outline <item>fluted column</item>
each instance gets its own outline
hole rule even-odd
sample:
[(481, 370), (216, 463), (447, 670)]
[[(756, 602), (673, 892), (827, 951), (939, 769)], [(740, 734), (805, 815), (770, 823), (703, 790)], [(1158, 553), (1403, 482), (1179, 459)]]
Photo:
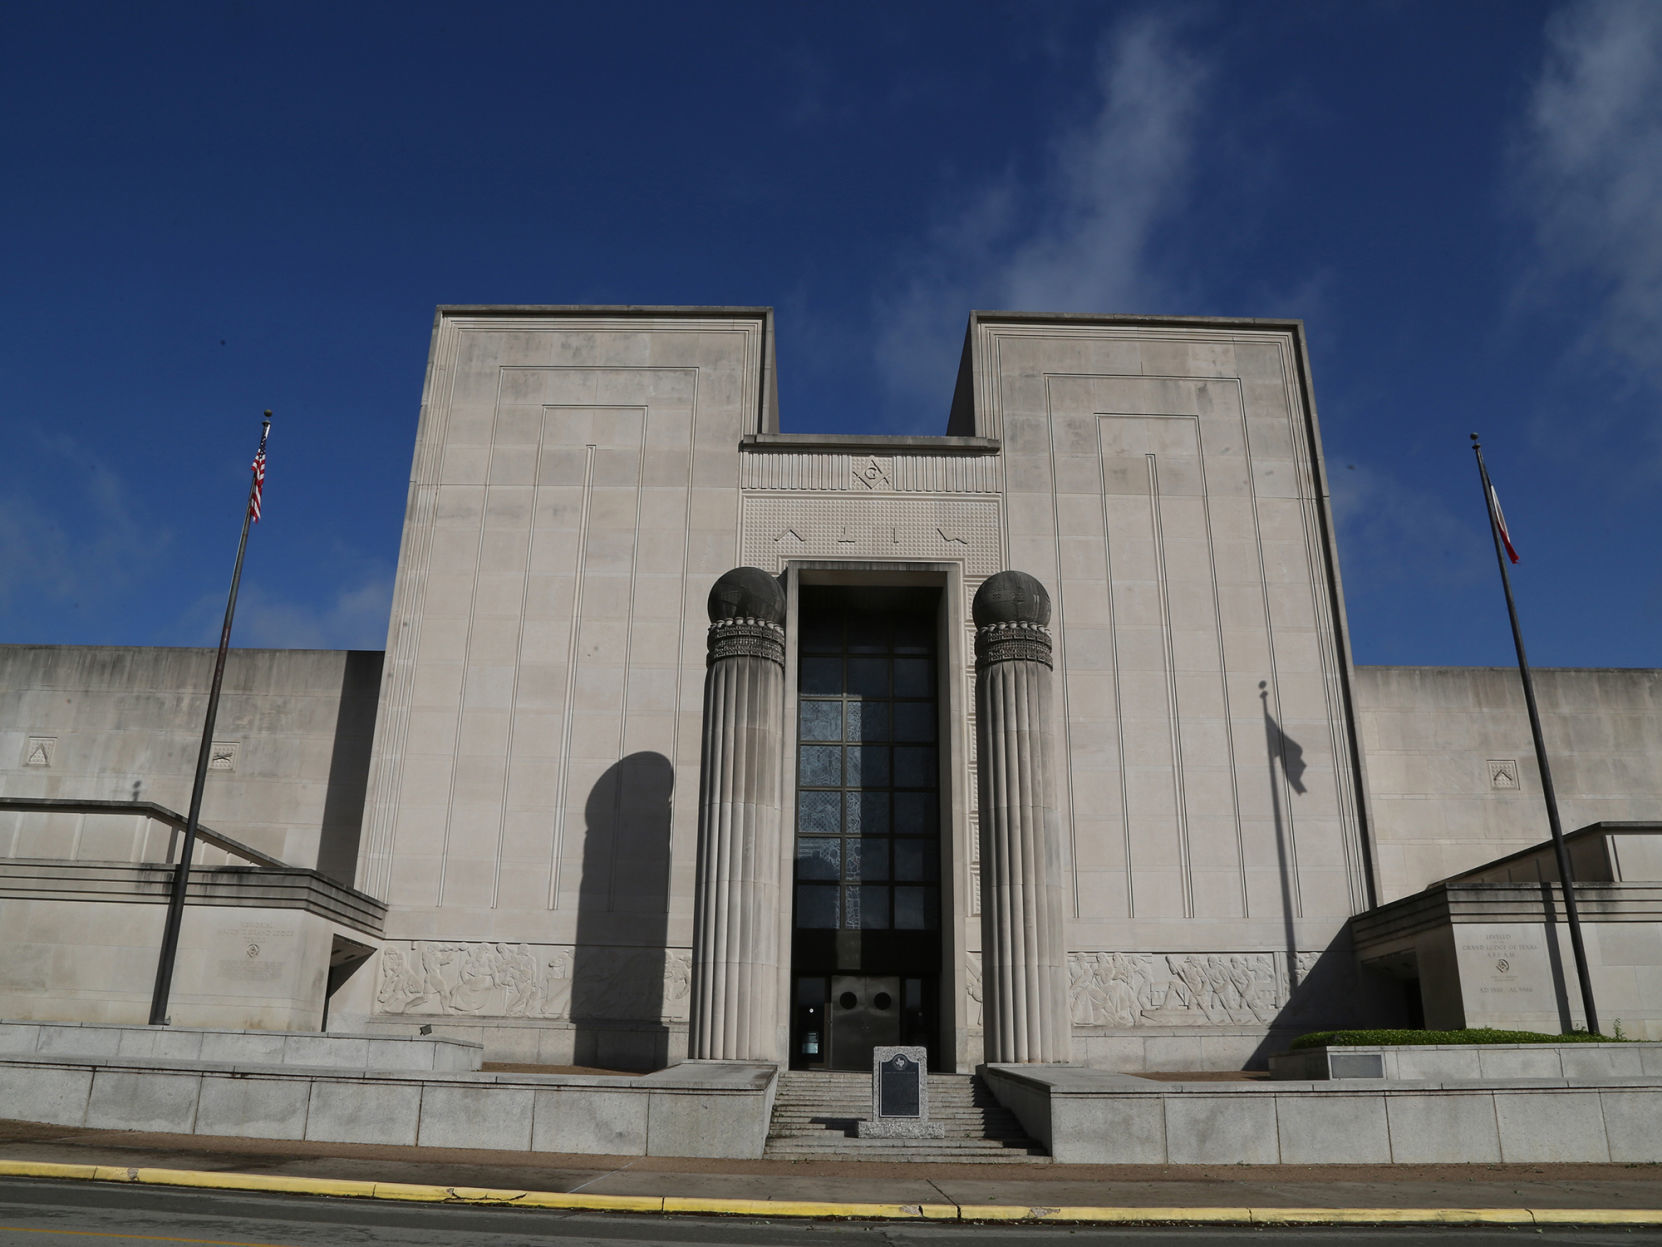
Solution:
[(780, 869), (780, 765), (783, 727), (784, 595), (776, 579), (757, 568), (738, 568), (721, 576), (710, 593), (707, 674), (705, 682), (688, 1055), (691, 1059), (777, 1060), (777, 923)]
[(1023, 573), (1005, 570), (984, 582), (974, 598), (977, 728), (980, 811), (985, 1060), (989, 1062), (1066, 1062), (1071, 1054), (1063, 917), (1063, 862), (1061, 829), (1053, 789), (1050, 600), (1040, 581)]

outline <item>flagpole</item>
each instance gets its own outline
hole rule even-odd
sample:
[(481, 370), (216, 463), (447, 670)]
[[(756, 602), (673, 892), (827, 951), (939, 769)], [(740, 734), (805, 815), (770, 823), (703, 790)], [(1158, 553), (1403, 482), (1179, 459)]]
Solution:
[(1532, 679), (1514, 601), (1496, 513), (1495, 493), (1488, 474), (1477, 433), (1472, 433), (1471, 439), (1478, 467), (1508, 610), (1559, 875), (1575, 964), (1579, 978), (1587, 1031), (1592, 1034), (1600, 1033), (1573, 885), (1570, 860), (1564, 838)]
[(168, 1004), (187, 890), (189, 872), (203, 798), (236, 601), (251, 521), (254, 517), (263, 475), (263, 457), (273, 412), (266, 410), (247, 504), (245, 510), (211, 686), (183, 840), (173, 877), (149, 1016), (149, 1025), (169, 1025)]

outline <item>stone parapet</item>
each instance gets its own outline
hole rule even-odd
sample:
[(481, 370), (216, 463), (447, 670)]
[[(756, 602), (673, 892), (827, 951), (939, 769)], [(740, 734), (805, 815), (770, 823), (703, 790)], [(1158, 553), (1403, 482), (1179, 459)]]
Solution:
[(778, 1071), (769, 1064), (691, 1062), (641, 1077), (298, 1069), (270, 1062), (225, 1062), (129, 1057), (100, 1058), (38, 1055), (0, 1057), (0, 1101), (14, 1120), (79, 1127), (282, 1140), (618, 1155), (759, 1158), (765, 1143)]
[(1662, 1092), (1662, 1075), (1576, 1079), (1492, 1078), (1469, 1081), (1411, 1082), (1385, 1079), (1360, 1082), (1162, 1082), (1070, 1066), (988, 1065), (980, 1070), (995, 1095), (1062, 1164), (1480, 1164), (1534, 1162), (1608, 1163), (1662, 1161), (1662, 1133), (1655, 1129), (1655, 1105)]

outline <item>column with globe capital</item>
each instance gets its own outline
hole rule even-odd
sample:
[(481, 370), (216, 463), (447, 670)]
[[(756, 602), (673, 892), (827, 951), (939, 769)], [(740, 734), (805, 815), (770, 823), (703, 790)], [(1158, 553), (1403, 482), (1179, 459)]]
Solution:
[(984, 581), (971, 607), (975, 626), (977, 736), (980, 807), (984, 1048), (986, 1062), (1066, 1062), (1071, 1052), (1071, 1020), (1068, 1006), (1064, 918), (1062, 833), (1054, 792), (1050, 599), (1040, 581), (1024, 573), (1006, 570)]
[(777, 580), (761, 569), (742, 567), (725, 573), (711, 590), (708, 605), (710, 621), (704, 701), (688, 1049), (689, 1060), (778, 1060), (777, 967), (784, 690), (785, 596)]

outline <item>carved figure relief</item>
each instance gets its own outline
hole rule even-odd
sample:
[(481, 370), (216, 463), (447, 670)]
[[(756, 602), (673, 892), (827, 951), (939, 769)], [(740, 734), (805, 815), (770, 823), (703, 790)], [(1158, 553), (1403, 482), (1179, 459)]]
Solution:
[[(1287, 1003), (1288, 985), (1282, 956), (1271, 953), (1209, 954), (1131, 954), (1115, 952), (1075, 952), (1069, 958), (1071, 1017), (1075, 1025), (1123, 1028), (1153, 1026), (1258, 1025), (1270, 1023)], [(1299, 953), (1301, 974), (1308, 958), (1311, 965), (1319, 953)]]
[(983, 1029), (984, 1009), (984, 997), (981, 954), (972, 951), (966, 955), (966, 988), (969, 1001), (968, 1018), (968, 1026), (971, 1031), (978, 1032)]
[[(416, 941), (408, 944), (390, 944), (383, 949), (377, 995), (377, 1010), (390, 1014), (438, 1014), (555, 1019), (571, 1019), (573, 1012), (573, 989), (577, 967), (576, 950), (569, 946), (543, 946), (520, 943)], [(581, 1011), (585, 1017), (640, 1020), (657, 1013), (663, 1021), (686, 1020), (689, 1011), (690, 955), (686, 950), (597, 949), (585, 955)], [(661, 963), (662, 985), (643, 980), (657, 972)]]

